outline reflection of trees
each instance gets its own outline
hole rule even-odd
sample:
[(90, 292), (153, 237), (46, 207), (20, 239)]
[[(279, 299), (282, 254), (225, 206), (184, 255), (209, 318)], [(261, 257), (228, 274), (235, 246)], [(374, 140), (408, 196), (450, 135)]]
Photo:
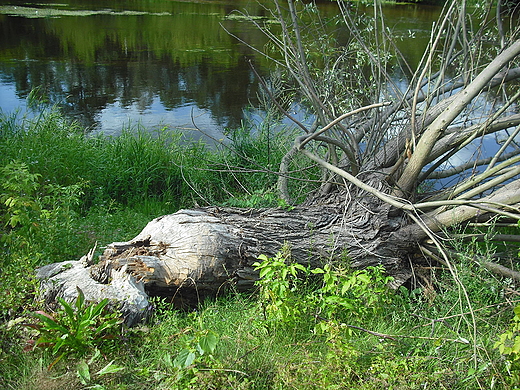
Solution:
[(220, 125), (234, 127), (239, 126), (244, 106), (250, 102), (250, 98), (255, 97), (255, 92), (257, 88), (257, 84), (252, 75), (248, 65), (243, 58), (235, 66), (226, 68), (215, 66), (205, 59), (199, 63), (188, 67), (183, 67), (172, 65), (162, 69), (161, 80), (168, 87), (161, 90), (160, 97), (163, 104), (168, 108), (173, 108), (191, 101), (195, 102), (198, 107), (207, 109), (211, 111), (215, 121)]
[(60, 104), (66, 112), (87, 125), (95, 125), (95, 115), (107, 105), (117, 101), (124, 106), (135, 104), (141, 111), (149, 108), (155, 96), (159, 96), (163, 105), (169, 110), (194, 101), (198, 107), (209, 110), (217, 123), (222, 126), (238, 126), (242, 118), (242, 110), (249, 102), (257, 86), (245, 61), (241, 61), (232, 67), (225, 67), (213, 64), (209, 59), (203, 59), (200, 63), (184, 67), (177, 62), (149, 58), (142, 61), (118, 61), (111, 65), (98, 65), (86, 66), (80, 63), (46, 62), (27, 62), (15, 65), (3, 66), (3, 73), (15, 82), (18, 93), (22, 96), (27, 95), (34, 86), (42, 86), (43, 90), (52, 101)]
[(109, 104), (116, 102), (124, 106), (134, 104), (141, 110), (149, 108), (156, 95), (168, 110), (194, 101), (201, 108), (207, 109), (221, 126), (236, 126), (240, 124), (243, 108), (255, 94), (257, 86), (243, 55), (251, 55), (246, 49), (236, 50), (236, 41), (222, 30), (219, 24), (221, 18), (206, 14), (200, 14), (199, 6), (189, 3), (175, 3), (176, 7), (184, 8), (170, 16), (123, 16), (101, 15), (85, 17), (66, 17), (55, 19), (29, 19), (10, 17), (0, 17), (0, 77), (15, 84), (18, 96), (26, 96), (34, 87), (40, 87), (52, 101), (61, 104), (64, 110), (86, 125), (94, 125), (96, 114)]
[[(88, 125), (94, 125), (96, 114), (108, 105), (117, 101), (124, 106), (132, 104), (143, 110), (149, 107), (155, 97), (159, 96), (164, 106), (169, 109), (192, 102), (205, 109), (210, 110), (214, 119), (219, 125), (233, 127), (240, 124), (243, 107), (256, 97), (257, 85), (244, 58), (251, 57), (260, 69), (266, 61), (240, 44), (220, 27), (220, 23), (244, 41), (258, 48), (263, 47), (266, 38), (252, 25), (236, 19), (223, 20), (224, 16), (248, 3), (250, 14), (266, 16), (267, 11), (255, 2), (229, 4), (177, 2), (154, 2), (139, 0), (110, 1), (110, 7), (116, 11), (133, 10), (169, 14), (129, 16), (101, 15), (40, 19), (0, 16), (0, 77), (15, 84), (18, 95), (25, 96), (32, 88), (40, 86), (54, 102), (63, 103), (65, 110)], [(398, 8), (387, 7), (385, 11), (394, 19), (407, 22), (399, 27), (403, 30), (417, 28), (419, 21), (429, 20), (429, 8), (414, 7)], [(93, 1), (71, 0), (71, 9), (106, 9), (106, 1), (98, 0), (97, 7)], [(401, 48), (409, 59), (421, 50), (403, 39)], [(337, 6), (331, 3), (326, 6), (331, 16), (336, 15)], [(336, 31), (338, 42), (342, 42), (343, 31)]]

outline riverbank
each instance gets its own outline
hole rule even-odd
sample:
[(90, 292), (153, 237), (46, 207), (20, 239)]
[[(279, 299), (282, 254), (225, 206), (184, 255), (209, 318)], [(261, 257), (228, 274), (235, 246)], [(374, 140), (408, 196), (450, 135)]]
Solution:
[[(240, 294), (231, 290), (219, 298), (206, 301), (194, 312), (173, 311), (168, 302), (157, 300), (154, 304), (155, 314), (150, 323), (130, 330), (116, 324), (102, 333), (94, 333), (94, 323), (108, 321), (109, 313), (90, 314), (82, 347), (55, 348), (57, 341), (78, 338), (73, 321), (46, 334), (47, 344), (34, 347), (43, 330), (23, 324), (42, 324), (30, 314), (43, 308), (36, 298), (37, 284), (32, 278), (36, 266), (81, 257), (97, 242), (99, 247), (134, 237), (151, 218), (181, 209), (212, 204), (250, 207), (279, 206), (274, 189), (276, 177), (261, 167), (275, 170), (289, 143), (260, 131), (253, 135), (240, 129), (230, 134), (231, 144), (218, 150), (207, 148), (204, 144), (179, 142), (179, 134), (164, 132), (154, 135), (129, 128), (118, 138), (84, 137), (84, 129), (66, 120), (57, 110), (44, 110), (31, 120), (16, 115), (0, 116), (0, 183), (2, 236), (0, 355), (0, 386), (7, 389), (273, 389), (443, 389), (514, 388), (519, 384), (515, 363), (511, 364), (493, 347), (509, 325), (517, 299), (516, 286), (510, 280), (498, 279), (471, 261), (474, 254), (492, 256), (494, 249), (491, 245), (460, 244), (460, 262), (450, 270), (433, 264), (419, 271), (417, 285), (394, 292), (384, 290), (384, 278), (376, 269), (361, 275), (337, 264), (329, 279), (310, 277), (310, 271), (300, 270), (299, 279), (291, 279), (289, 259), (276, 266), (264, 259), (272, 271), (265, 273), (260, 293)], [(68, 318), (65, 308), (60, 308), (52, 319)], [(311, 180), (317, 172), (294, 169)], [(89, 304), (77, 304), (75, 310), (87, 313)], [(302, 196), (309, 190), (303, 184), (297, 189)]]

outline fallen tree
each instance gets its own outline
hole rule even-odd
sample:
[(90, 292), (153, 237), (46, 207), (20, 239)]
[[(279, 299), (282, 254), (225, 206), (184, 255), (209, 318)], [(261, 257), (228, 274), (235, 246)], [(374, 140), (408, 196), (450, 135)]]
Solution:
[[(252, 265), (261, 253), (272, 257), (284, 245), (289, 247), (294, 261), (314, 265), (342, 260), (354, 268), (382, 264), (398, 286), (412, 277), (414, 266), (426, 256), (450, 266), (451, 259), (445, 248), (452, 227), (463, 223), (501, 220), (516, 223), (520, 218), (520, 148), (517, 143), (520, 130), (520, 116), (517, 112), (520, 44), (518, 27), (492, 29), (488, 21), (502, 23), (502, 15), (484, 14), (480, 30), (472, 31), (467, 27), (470, 21), (464, 1), (448, 1), (439, 23), (434, 26), (429, 47), (405, 92), (398, 88), (390, 75), (392, 49), (383, 18), (373, 18), (374, 36), (367, 37), (344, 2), (338, 1), (341, 19), (351, 33), (347, 43), (333, 49), (333, 59), (327, 42), (320, 47), (325, 64), (312, 64), (307, 46), (316, 47), (303, 32), (315, 33), (325, 26), (314, 22), (294, 1), (288, 0), (285, 8), (276, 0), (271, 14), (281, 23), (281, 35), (277, 35), (265, 24), (252, 20), (280, 50), (281, 57), (273, 59), (297, 85), (300, 97), (316, 120), (310, 125), (299, 122), (290, 115), (267, 82), (262, 80), (271, 103), (302, 129), (280, 164), (278, 189), (287, 206), (294, 203), (291, 193), (296, 179), (295, 158), (305, 158), (323, 171), (321, 182), (302, 204), (275, 209), (235, 209), (215, 207), (182, 211), (155, 219), (132, 241), (110, 244), (97, 263), (89, 255), (77, 262), (43, 267), (38, 274), (45, 281), (44, 298), (51, 303), (57, 294), (73, 300), (78, 283), (88, 299), (112, 298), (122, 302), (130, 324), (146, 316), (148, 295), (168, 297), (180, 304), (193, 304), (230, 286), (239, 290), (251, 289), (257, 277)], [(499, 264), (486, 263), (487, 268), (517, 279), (518, 273)], [(494, 137), (499, 141), (492, 153), (485, 154), (482, 147)], [(362, 50), (365, 64), (352, 67), (353, 55), (360, 57), (356, 50)], [(493, 45), (489, 45), (491, 30), (500, 32)], [(437, 186), (429, 189), (429, 180), (442, 180)], [(375, 15), (381, 15), (381, 5), (375, 1)], [(462, 158), (456, 156), (469, 147), (473, 148)], [(515, 242), (519, 237), (513, 234), (508, 238)]]

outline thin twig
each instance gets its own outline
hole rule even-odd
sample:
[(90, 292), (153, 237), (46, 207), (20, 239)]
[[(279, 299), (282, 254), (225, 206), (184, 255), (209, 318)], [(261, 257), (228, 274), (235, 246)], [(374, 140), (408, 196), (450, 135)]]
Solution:
[(228, 369), (210, 368), (200, 368), (197, 370), (202, 371), (219, 371), (237, 373), (245, 376), (249, 376), (248, 374), (242, 371), (232, 369)]

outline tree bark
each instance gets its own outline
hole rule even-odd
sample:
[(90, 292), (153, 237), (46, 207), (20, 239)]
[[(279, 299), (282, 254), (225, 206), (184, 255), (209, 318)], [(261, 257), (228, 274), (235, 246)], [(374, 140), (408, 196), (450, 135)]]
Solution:
[(402, 283), (409, 275), (400, 255), (413, 244), (402, 241), (391, 243), (387, 241), (390, 232), (396, 228), (388, 218), (388, 207), (378, 202), (378, 208), (372, 207), (371, 213), (352, 218), (344, 218), (348, 211), (333, 205), (326, 205), (310, 208), (296, 208), (292, 210), (274, 209), (226, 209), (212, 208), (193, 210), (182, 210), (174, 214), (164, 216), (151, 221), (139, 235), (129, 242), (111, 244), (103, 255), (97, 269), (107, 269), (107, 264), (116, 269), (125, 264), (136, 279), (144, 282), (146, 290), (152, 295), (171, 295), (178, 292), (182, 295), (203, 296), (216, 293), (226, 284), (233, 283), (239, 291), (252, 288), (257, 275), (252, 266), (260, 254), (274, 256), (284, 244), (289, 246), (293, 261), (315, 267), (331, 260), (337, 260), (343, 257), (355, 268), (381, 264), (397, 278), (395, 283)]
[[(128, 283), (143, 291), (149, 296), (166, 297), (178, 306), (191, 306), (198, 303), (206, 297), (222, 293), (230, 287), (240, 291), (251, 289), (258, 276), (252, 265), (262, 253), (272, 258), (285, 244), (291, 249), (292, 261), (315, 267), (330, 261), (343, 261), (353, 268), (381, 265), (395, 278), (393, 284), (397, 286), (407, 280), (411, 274), (407, 257), (415, 243), (406, 241), (402, 236), (396, 241), (390, 236), (404, 221), (402, 217), (389, 217), (389, 206), (373, 197), (365, 197), (344, 207), (339, 204), (325, 204), (308, 208), (280, 209), (262, 209), (210, 208), (180, 211), (154, 219), (130, 242), (114, 242), (107, 247), (96, 265), (86, 262), (75, 262), (73, 268), (84, 268), (81, 279), (70, 272), (68, 267), (54, 266), (53, 270), (45, 269), (39, 272), (39, 277), (44, 279), (47, 288), (42, 297), (50, 302), (57, 296), (65, 296), (77, 286), (84, 291), (87, 299), (93, 300), (100, 299), (92, 293), (100, 290), (113, 291), (114, 277), (124, 272), (128, 277)], [(132, 324), (146, 316), (145, 305), (125, 302), (126, 314)], [(102, 296), (124, 302), (121, 296)], [(85, 269), (90, 279), (85, 278)], [(121, 283), (119, 276), (116, 283)]]

